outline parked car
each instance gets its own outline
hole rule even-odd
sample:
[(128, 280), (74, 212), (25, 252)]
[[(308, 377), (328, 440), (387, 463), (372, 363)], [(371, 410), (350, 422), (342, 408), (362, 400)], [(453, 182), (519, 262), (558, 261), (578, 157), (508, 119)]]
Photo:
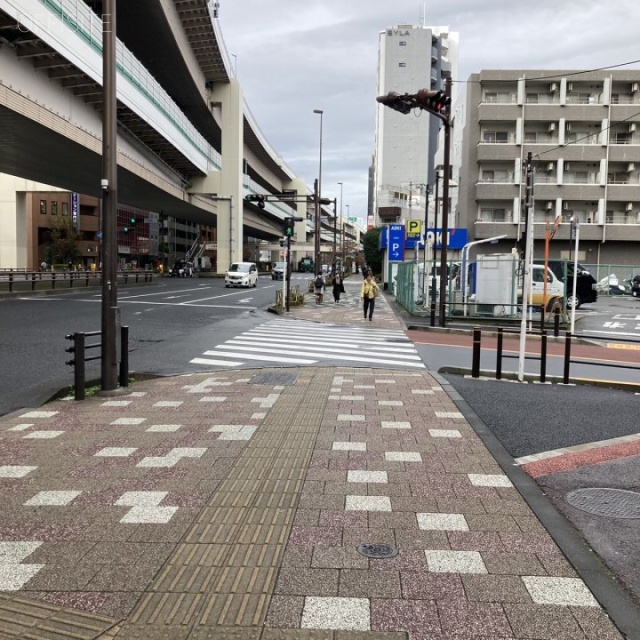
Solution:
[(640, 273), (639, 273), (632, 278), (631, 283), (631, 295), (634, 297), (640, 297)]
[(182, 259), (178, 259), (175, 263), (173, 267), (170, 272), (170, 277), (193, 277), (194, 270), (193, 263)]
[(286, 262), (274, 262), (271, 273), (272, 280), (283, 280), (285, 273)]
[(314, 263), (312, 257), (303, 257), (298, 263), (298, 272), (313, 272), (314, 268)]
[(231, 264), (225, 275), (225, 287), (235, 286), (252, 287), (257, 287), (258, 274), (257, 265), (252, 262), (238, 262)]

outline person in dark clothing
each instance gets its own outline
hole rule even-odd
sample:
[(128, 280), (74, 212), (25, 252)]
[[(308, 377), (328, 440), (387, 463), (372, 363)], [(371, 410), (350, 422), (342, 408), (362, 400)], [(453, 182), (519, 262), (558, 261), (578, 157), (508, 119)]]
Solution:
[(337, 271), (334, 276), (333, 283), (333, 290), (332, 290), (335, 303), (339, 303), (340, 299), (340, 295), (344, 292), (344, 287), (342, 277)]

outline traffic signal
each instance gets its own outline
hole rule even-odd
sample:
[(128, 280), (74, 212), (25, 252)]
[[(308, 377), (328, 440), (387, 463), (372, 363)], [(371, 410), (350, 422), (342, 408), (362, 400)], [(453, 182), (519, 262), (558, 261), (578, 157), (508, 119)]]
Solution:
[(416, 101), (418, 106), (437, 115), (448, 113), (452, 99), (442, 91), (429, 91), (422, 89), (417, 92), (416, 97)]
[(135, 217), (131, 217), (130, 220), (130, 225), (134, 227), (137, 221)]
[(288, 217), (285, 221), (284, 232), (285, 237), (290, 238), (293, 236), (294, 232), (294, 223), (293, 219), (289, 218)]
[(250, 194), (245, 196), (245, 200), (251, 202), (255, 202), (259, 208), (264, 209), (265, 207), (265, 196), (261, 194)]
[(129, 227), (128, 226), (124, 226), (123, 228), (123, 232), (126, 233), (130, 232), (129, 231)]
[(404, 114), (409, 114), (413, 108), (417, 106), (416, 103), (415, 96), (407, 94), (401, 95), (396, 92), (390, 92), (386, 95), (377, 97), (376, 100), (380, 103)]

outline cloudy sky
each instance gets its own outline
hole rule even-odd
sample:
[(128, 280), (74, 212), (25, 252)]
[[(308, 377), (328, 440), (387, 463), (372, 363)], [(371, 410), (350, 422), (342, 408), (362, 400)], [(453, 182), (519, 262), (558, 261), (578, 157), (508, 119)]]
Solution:
[(613, 66), (640, 59), (640, 10), (635, 0), (550, 0), (449, 0), (440, 3), (396, 0), (219, 0), (219, 24), (250, 109), (264, 135), (290, 168), (311, 187), (318, 174), (320, 117), (313, 109), (323, 109), (323, 197), (340, 197), (339, 182), (343, 182), (343, 202), (352, 216), (366, 217), (368, 169), (374, 148), (376, 76), (379, 31), (400, 24), (421, 24), (425, 10), (427, 26), (446, 26), (459, 33), (460, 51), (457, 90), (461, 94), (468, 76), (483, 69), (529, 68), (534, 69), (583, 69)]

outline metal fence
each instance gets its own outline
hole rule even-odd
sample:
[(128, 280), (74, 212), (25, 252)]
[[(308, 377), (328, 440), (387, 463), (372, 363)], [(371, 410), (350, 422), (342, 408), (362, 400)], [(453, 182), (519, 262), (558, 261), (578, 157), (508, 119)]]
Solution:
[[(0, 293), (21, 293), (82, 287), (97, 287), (102, 285), (102, 273), (94, 271), (25, 271), (1, 270), (0, 275)], [(155, 275), (153, 271), (147, 270), (143, 271), (121, 271), (117, 273), (117, 283), (124, 285), (152, 282)]]

